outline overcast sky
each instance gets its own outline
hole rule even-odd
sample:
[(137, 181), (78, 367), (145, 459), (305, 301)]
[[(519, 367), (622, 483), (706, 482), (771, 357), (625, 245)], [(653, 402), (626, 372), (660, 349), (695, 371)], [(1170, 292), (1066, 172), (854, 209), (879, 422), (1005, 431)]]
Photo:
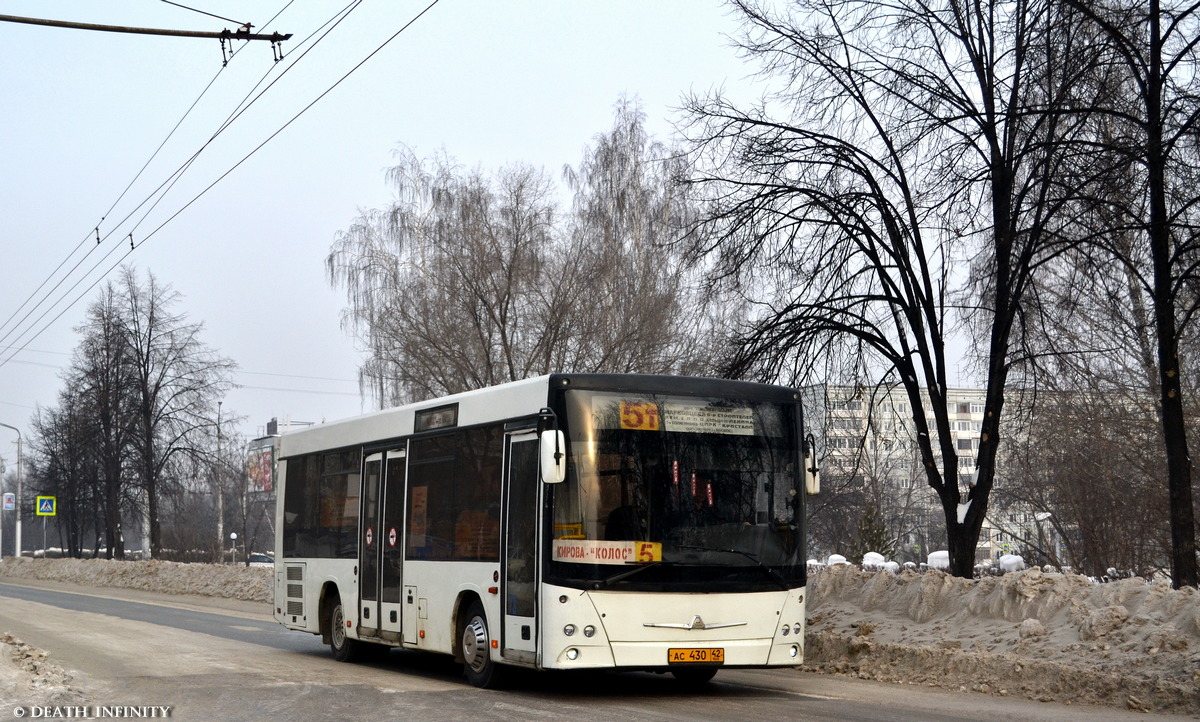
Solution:
[[(323, 263), (337, 232), (349, 226), (358, 209), (383, 207), (391, 198), (383, 176), (401, 142), (428, 156), (442, 147), (466, 165), (489, 169), (517, 161), (539, 166), (558, 177), (563, 164), (577, 164), (589, 139), (611, 126), (613, 106), (621, 94), (640, 97), (653, 133), (669, 140), (682, 94), (722, 86), (736, 94), (748, 87), (750, 71), (726, 39), (738, 26), (716, 0), (615, 0), (529, 1), (442, 0), (301, 116), (287, 123), (422, 11), (430, 0), (377, 0), (360, 5), (320, 43), (303, 42), (352, 2), (184, 0), (181, 4), (254, 26), (256, 32), (293, 33), (276, 65), (269, 43), (246, 43), (224, 69), (219, 41), (80, 31), (0, 22), (0, 164), (0, 225), (4, 270), (0, 295), (0, 421), (27, 431), (36, 405), (54, 405), (86, 305), (98, 294), (92, 283), (123, 261), (183, 294), (179, 310), (206, 326), (202, 339), (241, 366), (224, 412), (247, 417), (240, 431), (256, 436), (271, 417), (301, 421), (331, 420), (370, 410), (359, 398), (355, 372), (360, 356), (338, 322), (344, 298), (325, 281)], [(236, 25), (156, 0), (67, 1), (0, 0), (0, 14), (123, 26), (219, 31)], [(279, 81), (211, 143), (205, 142), (262, 79)], [(154, 191), (202, 147), (204, 151), (161, 199)], [(194, 102), (195, 108), (126, 194), (121, 195)], [(45, 302), (37, 287), (69, 279)], [(239, 166), (239, 162), (281, 128), (277, 137)], [(0, 452), (12, 462), (7, 438)]]

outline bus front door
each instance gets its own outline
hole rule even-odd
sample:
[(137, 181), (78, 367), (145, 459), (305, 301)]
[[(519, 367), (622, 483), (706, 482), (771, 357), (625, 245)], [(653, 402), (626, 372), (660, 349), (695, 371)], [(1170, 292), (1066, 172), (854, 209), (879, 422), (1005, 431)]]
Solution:
[(536, 433), (524, 432), (508, 435), (506, 459), (504, 519), (502, 533), (504, 548), (503, 600), (501, 634), (502, 656), (517, 662), (536, 663), (536, 589), (537, 575), (536, 562), (538, 503), (538, 468), (539, 448)]
[(400, 539), (404, 501), (405, 453), (402, 449), (368, 455), (365, 463), (361, 493), (360, 546), (360, 592), (359, 635), (369, 637), (377, 637), (398, 643), (400, 635), (401, 560), (403, 547)]

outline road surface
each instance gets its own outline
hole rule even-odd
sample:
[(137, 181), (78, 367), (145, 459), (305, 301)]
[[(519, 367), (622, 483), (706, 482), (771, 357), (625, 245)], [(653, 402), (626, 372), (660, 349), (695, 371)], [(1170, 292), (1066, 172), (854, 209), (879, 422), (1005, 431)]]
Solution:
[[(639, 673), (519, 674), (504, 691), (484, 691), (468, 686), (448, 658), (397, 650), (375, 664), (339, 664), (332, 659), (318, 637), (283, 629), (272, 620), (267, 604), (164, 595), (120, 589), (94, 589), (54, 583), (10, 580), (0, 584), (0, 630), (49, 652), (51, 661), (71, 671), (93, 716), (99, 707), (142, 708), (167, 707), (172, 720), (525, 720), (657, 720), (675, 722), (705, 720), (1046, 720), (1147, 720), (1151, 715), (861, 681), (792, 670), (725, 670), (703, 691), (686, 691), (669, 676)], [(50, 717), (42, 699), (6, 699), (0, 688), (0, 719)]]

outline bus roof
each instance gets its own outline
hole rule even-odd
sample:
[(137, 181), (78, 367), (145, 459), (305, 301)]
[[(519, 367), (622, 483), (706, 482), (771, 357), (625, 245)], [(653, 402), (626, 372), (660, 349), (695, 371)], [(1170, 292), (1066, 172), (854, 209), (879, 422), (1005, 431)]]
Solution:
[(693, 377), (620, 374), (549, 374), (409, 404), (285, 433), (280, 437), (279, 458), (318, 451), (380, 442), (409, 435), (415, 432), (415, 420), (418, 412), (454, 406), (456, 410), (455, 427), (535, 415), (548, 404), (552, 387), (569, 385), (574, 388), (620, 391), (625, 390), (667, 394), (674, 393), (714, 396), (734, 395), (740, 398), (782, 402), (799, 399), (796, 391), (790, 388), (742, 381)]

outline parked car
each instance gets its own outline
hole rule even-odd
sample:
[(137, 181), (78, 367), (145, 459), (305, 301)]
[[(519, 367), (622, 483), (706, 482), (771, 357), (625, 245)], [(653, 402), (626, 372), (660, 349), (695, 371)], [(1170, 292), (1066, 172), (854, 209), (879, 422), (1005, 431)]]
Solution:
[(274, 567), (274, 560), (272, 556), (264, 553), (251, 553), (248, 558), (249, 566), (254, 567)]

